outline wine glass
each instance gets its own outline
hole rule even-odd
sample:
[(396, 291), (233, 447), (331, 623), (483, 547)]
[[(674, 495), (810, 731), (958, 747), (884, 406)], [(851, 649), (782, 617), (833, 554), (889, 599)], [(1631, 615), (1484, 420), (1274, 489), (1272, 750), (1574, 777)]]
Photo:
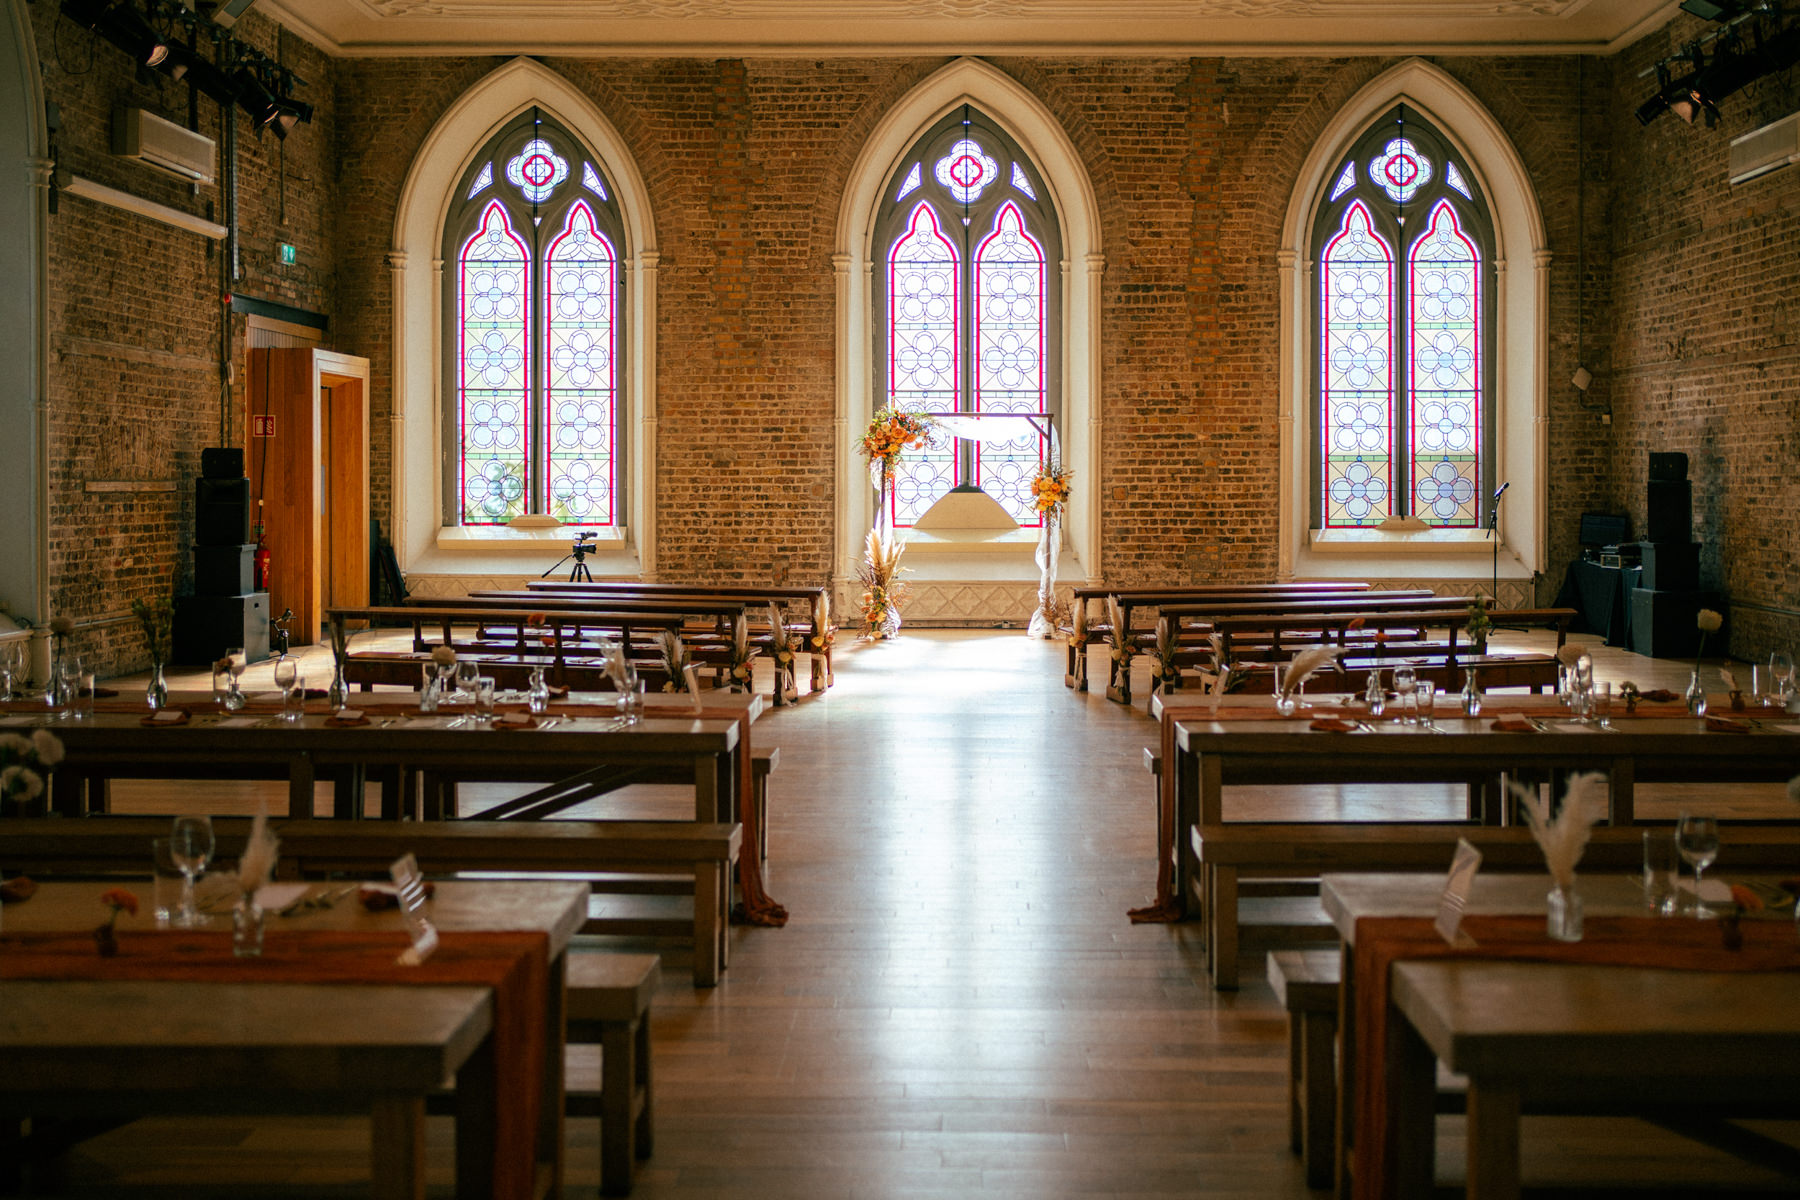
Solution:
[(460, 660), (457, 664), (457, 684), (460, 698), (468, 702), (473, 702), (479, 676), (479, 664), (472, 660)]
[[(1393, 682), (1400, 724), (1417, 724), (1417, 719), (1414, 695), (1417, 684), (1415, 671), (1410, 665), (1402, 664), (1393, 668)], [(1410, 709), (1413, 715), (1408, 715)]]
[(214, 836), (209, 816), (179, 816), (174, 819), (171, 835), (171, 851), (175, 864), (183, 874), (181, 912), (175, 922), (178, 927), (188, 928), (206, 924), (209, 920), (197, 911), (194, 898), (195, 878), (203, 872), (214, 851)]
[(1683, 860), (1693, 866), (1695, 873), (1695, 908), (1697, 915), (1706, 916), (1707, 912), (1701, 896), (1701, 886), (1704, 869), (1712, 864), (1718, 854), (1719, 840), (1717, 821), (1714, 817), (1683, 813), (1679, 818), (1676, 830), (1676, 847)]
[(298, 673), (296, 660), (284, 654), (275, 662), (273, 670), (273, 676), (276, 686), (284, 693), (290, 690), (293, 686)]
[(1776, 697), (1784, 704), (1794, 693), (1795, 662), (1788, 652), (1777, 650), (1770, 653), (1770, 663), (1771, 685)]

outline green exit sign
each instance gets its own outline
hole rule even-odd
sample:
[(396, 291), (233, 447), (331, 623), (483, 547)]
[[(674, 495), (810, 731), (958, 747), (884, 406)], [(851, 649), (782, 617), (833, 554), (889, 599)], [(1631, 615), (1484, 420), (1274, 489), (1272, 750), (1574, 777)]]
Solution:
[(279, 261), (282, 265), (291, 266), (297, 263), (297, 253), (296, 248), (293, 244), (285, 243), (278, 243), (278, 250)]

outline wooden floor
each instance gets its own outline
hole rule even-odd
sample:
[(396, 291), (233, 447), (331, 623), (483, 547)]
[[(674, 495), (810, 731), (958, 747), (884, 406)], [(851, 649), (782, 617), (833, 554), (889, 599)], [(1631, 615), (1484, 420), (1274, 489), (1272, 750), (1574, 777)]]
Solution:
[[(768, 714), (756, 727), (757, 744), (782, 748), (771, 790), (771, 891), (793, 914), (786, 929), (735, 928), (730, 970), (720, 988), (697, 991), (678, 964), (666, 969), (656, 1011), (657, 1144), (635, 1194), (647, 1200), (741, 1197), (1018, 1196), (1283, 1198), (1309, 1196), (1285, 1133), (1285, 1022), (1254, 969), (1238, 994), (1214, 994), (1202, 981), (1191, 926), (1131, 926), (1124, 913), (1153, 895), (1153, 791), (1139, 757), (1154, 728), (1142, 713), (1061, 686), (1063, 647), (1009, 632), (909, 632), (895, 643), (843, 646), (832, 692)], [(86, 1197), (289, 1195), (250, 1181), (275, 1179), (348, 1196), (365, 1188), (366, 1124), (343, 1120), (168, 1122), (148, 1119), (86, 1143), (70, 1157), (66, 1190)], [(1253, 809), (1433, 814), (1461, 804), (1453, 788), (1398, 796), (1376, 789), (1272, 789), (1237, 802)], [(1683, 687), (1688, 667), (1601, 651), (1601, 676)], [(595, 1195), (598, 1141), (591, 1123), (572, 1124), (569, 1197)], [(150, 788), (137, 798), (145, 808), (243, 808), (249, 787), (224, 797)], [(449, 1163), (448, 1125), (433, 1121), (433, 1162)]]

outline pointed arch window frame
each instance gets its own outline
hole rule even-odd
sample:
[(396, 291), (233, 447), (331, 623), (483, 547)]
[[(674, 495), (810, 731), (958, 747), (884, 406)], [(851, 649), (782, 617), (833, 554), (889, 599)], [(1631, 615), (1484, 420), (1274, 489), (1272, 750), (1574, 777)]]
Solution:
[[(1062, 272), (1050, 267), (1061, 262), (1062, 222), (1055, 206), (1038, 198), (1051, 194), (1037, 165), (1010, 133), (980, 109), (966, 103), (946, 113), (913, 139), (883, 182), (879, 207), (872, 225), (876, 280), (872, 306), (872, 383), (875, 408), (898, 398), (892, 366), (901, 352), (890, 315), (897, 282), (892, 257), (923, 206), (930, 206), (939, 235), (961, 232), (960, 243), (946, 236), (956, 258), (953, 387), (936, 389), (930, 402), (909, 404), (920, 411), (1048, 413), (1051, 426), (1062, 416), (1061, 344)], [(1043, 519), (1028, 505), (1029, 478), (1049, 449), (1049, 438), (1034, 421), (1031, 430), (1003, 446), (941, 436), (922, 453), (909, 454), (886, 501), (889, 519), (902, 529), (949, 488), (988, 480), (1023, 528), (1037, 528)], [(1033, 400), (1005, 395), (982, 365), (984, 251), (1000, 237), (1002, 216), (1011, 209), (1036, 255), (1037, 301), (1034, 307)], [(967, 172), (943, 177), (957, 162), (982, 164), (980, 186), (968, 187)], [(972, 138), (980, 149), (970, 154), (961, 143)]]
[[(1495, 286), (1496, 255), (1493, 222), (1479, 186), (1464, 195), (1472, 174), (1454, 145), (1428, 118), (1401, 102), (1373, 121), (1333, 160), (1312, 221), (1310, 268), (1314, 282), (1306, 334), (1309, 350), (1308, 421), (1310, 527), (1320, 531), (1379, 528), (1391, 520), (1449, 530), (1481, 530), (1491, 515), (1482, 493), (1493, 490), (1497, 417)], [(1418, 449), (1431, 432), (1421, 424), (1422, 409), (1450, 411), (1458, 406), (1422, 395), (1416, 381), (1426, 349), (1417, 341), (1413, 299), (1418, 287), (1417, 250), (1430, 240), (1440, 211), (1452, 212), (1460, 238), (1474, 252), (1473, 371), (1464, 392), (1473, 392), (1475, 412), (1465, 424), (1474, 444), (1468, 454), (1444, 454), (1427, 466)], [(1386, 437), (1370, 445), (1375, 404), (1358, 401), (1357, 451), (1348, 451), (1334, 418), (1334, 352), (1330, 295), (1333, 278), (1327, 257), (1355, 211), (1365, 214), (1372, 236), (1387, 249), (1387, 376), (1377, 390), (1387, 392)], [(1375, 175), (1399, 141), (1433, 165), (1404, 181)], [(1446, 415), (1431, 428), (1453, 429), (1457, 423)], [(1356, 182), (1345, 188), (1346, 173), (1353, 168)], [(1445, 517), (1446, 497), (1458, 498)]]
[[(444, 225), (443, 311), (446, 315), (442, 417), (446, 468), (440, 482), (443, 527), (476, 530), (535, 523), (561, 524), (603, 532), (621, 528), (628, 510), (622, 464), (628, 448), (619, 389), (626, 370), (626, 297), (621, 267), (624, 221), (615, 202), (585, 186), (590, 171), (603, 172), (596, 153), (562, 123), (534, 106), (496, 128), (465, 168)], [(465, 387), (462, 251), (470, 228), (484, 223), (497, 206), (507, 214), (514, 233), (529, 243), (523, 331), (523, 403), (515, 421), (519, 434), (516, 480), (489, 470), (487, 503), (472, 511), (470, 498), (484, 472), (468, 459), (470, 407)], [(553, 394), (552, 346), (559, 332), (551, 294), (552, 256), (568, 235), (578, 212), (585, 212), (605, 250), (609, 302), (602, 320), (610, 342), (600, 356), (604, 378), (596, 394)], [(555, 451), (574, 425), (591, 426), (587, 415), (602, 410), (608, 431), (600, 454), (583, 457)], [(518, 176), (517, 163), (546, 142), (566, 161), (547, 187)], [(601, 489), (574, 487), (595, 460), (604, 463), (607, 476)], [(470, 183), (483, 175), (493, 178), (492, 187), (471, 190)]]

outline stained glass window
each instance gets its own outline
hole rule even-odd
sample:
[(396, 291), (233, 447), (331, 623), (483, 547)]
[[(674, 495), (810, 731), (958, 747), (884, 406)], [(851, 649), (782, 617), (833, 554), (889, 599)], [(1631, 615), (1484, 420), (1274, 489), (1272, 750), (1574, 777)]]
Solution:
[(1374, 527), (1393, 517), (1413, 517), (1435, 527), (1475, 528), (1483, 524), (1482, 495), (1492, 477), (1492, 323), (1487, 314), (1492, 275), (1491, 217), (1444, 137), (1415, 115), (1398, 108), (1360, 138), (1315, 219), (1317, 306), (1314, 331), (1316, 525), (1326, 528)]
[[(1058, 408), (1054, 314), (1058, 312), (1060, 237), (1054, 212), (1037, 199), (1044, 195), (1041, 178), (1015, 142), (981, 114), (959, 109), (925, 134), (895, 173), (887, 193), (896, 197), (877, 218), (877, 244), (883, 260), (876, 337), (881, 373), (877, 403), (923, 412), (1054, 414)], [(1050, 444), (1038, 424), (1022, 420), (980, 422), (990, 440), (970, 444), (940, 433), (924, 450), (907, 452), (887, 501), (894, 526), (910, 526), (953, 487), (979, 486), (1024, 527), (1042, 524), (1030, 502), (1029, 485)]]
[[(447, 223), (447, 311), (451, 320), (449, 380), (456, 402), (446, 414), (445, 436), (459, 467), (444, 489), (446, 522), (466, 526), (497, 526), (529, 514), (553, 516), (569, 526), (602, 527), (622, 525), (620, 497), (621, 219), (597, 168), (575, 138), (534, 110), (494, 136), (464, 178), (487, 183), (463, 191), (465, 199)], [(514, 186), (477, 200), (498, 173)], [(581, 187), (571, 183), (570, 160), (581, 163)]]

